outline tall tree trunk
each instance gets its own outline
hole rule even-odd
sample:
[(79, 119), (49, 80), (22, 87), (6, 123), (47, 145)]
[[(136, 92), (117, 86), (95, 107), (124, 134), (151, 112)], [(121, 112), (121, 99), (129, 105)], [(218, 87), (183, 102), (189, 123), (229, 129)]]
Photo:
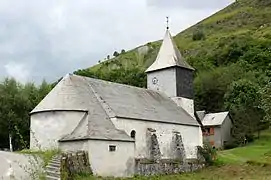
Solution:
[(12, 141), (12, 136), (10, 132), (9, 135), (9, 142), (10, 152), (13, 152)]

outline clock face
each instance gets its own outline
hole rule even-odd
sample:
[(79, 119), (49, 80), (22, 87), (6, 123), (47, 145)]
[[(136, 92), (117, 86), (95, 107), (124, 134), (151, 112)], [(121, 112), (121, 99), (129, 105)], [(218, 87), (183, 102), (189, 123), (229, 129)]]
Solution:
[(155, 76), (152, 80), (152, 82), (154, 85), (158, 83), (158, 80)]

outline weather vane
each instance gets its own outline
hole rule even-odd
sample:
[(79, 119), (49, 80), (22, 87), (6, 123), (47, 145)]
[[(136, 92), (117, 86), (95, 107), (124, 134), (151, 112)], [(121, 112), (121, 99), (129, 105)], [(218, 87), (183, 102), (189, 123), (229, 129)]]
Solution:
[(166, 19), (167, 27), (165, 28), (169, 29), (169, 17), (167, 15)]

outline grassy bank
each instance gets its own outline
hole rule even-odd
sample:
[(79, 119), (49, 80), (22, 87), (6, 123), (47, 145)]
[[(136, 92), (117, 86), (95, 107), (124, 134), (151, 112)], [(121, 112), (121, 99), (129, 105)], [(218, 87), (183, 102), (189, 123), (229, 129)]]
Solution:
[[(271, 180), (271, 130), (267, 131), (263, 132), (260, 138), (254, 142), (244, 147), (241, 147), (229, 150), (222, 151), (218, 153), (218, 158), (216, 166), (209, 167), (202, 170), (198, 172), (188, 173), (177, 175), (154, 176), (152, 177), (143, 177), (125, 178), (121, 180), (172, 180), (233, 180), (238, 180), (242, 179), (247, 180)], [(84, 176), (78, 176), (75, 180), (103, 180), (101, 179), (110, 180), (120, 180), (115, 178), (104, 178)]]
[(262, 132), (262, 133), (259, 140), (257, 140), (254, 142), (244, 147), (237, 148), (220, 152), (219, 155), (219, 160), (227, 164), (242, 164), (247, 162), (251, 162), (257, 164), (270, 164), (271, 166), (271, 130), (270, 130)]
[(44, 151), (39, 150), (37, 151), (32, 151), (27, 149), (17, 152), (25, 155), (29, 155), (28, 158), (28, 162), (30, 166), (29, 168), (23, 168), (26, 174), (27, 173), (31, 179), (37, 179), (44, 180), (46, 179), (46, 175), (44, 170), (46, 166), (47, 166), (49, 162), (54, 156), (59, 154), (61, 150), (55, 149)]

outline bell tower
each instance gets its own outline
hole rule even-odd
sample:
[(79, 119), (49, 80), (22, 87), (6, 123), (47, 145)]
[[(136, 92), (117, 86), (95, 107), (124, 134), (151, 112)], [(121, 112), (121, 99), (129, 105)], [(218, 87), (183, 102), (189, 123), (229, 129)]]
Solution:
[[(149, 89), (161, 92), (165, 94), (177, 103), (177, 105), (181, 107), (194, 117), (194, 112), (193, 89), (193, 76), (194, 70), (185, 60), (178, 49), (170, 33), (168, 25), (167, 26), (166, 31), (163, 41), (156, 59), (152, 65), (146, 70), (147, 76), (147, 85), (148, 89)], [(168, 16), (167, 18), (167, 24), (168, 24)]]

